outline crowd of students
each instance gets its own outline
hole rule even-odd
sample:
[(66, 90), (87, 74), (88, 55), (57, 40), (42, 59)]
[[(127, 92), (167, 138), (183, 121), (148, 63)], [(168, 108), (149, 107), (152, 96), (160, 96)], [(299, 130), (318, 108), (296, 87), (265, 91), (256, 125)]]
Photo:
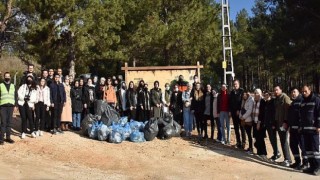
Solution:
[[(226, 85), (222, 84), (221, 91), (214, 90), (210, 84), (202, 85), (195, 74), (193, 83), (187, 83), (182, 75), (171, 85), (167, 82), (162, 91), (159, 82), (155, 80), (153, 87), (149, 90), (149, 85), (141, 79), (136, 87), (132, 80), (128, 85), (119, 77), (100, 78), (96, 77), (85, 79), (75, 79), (69, 76), (63, 76), (61, 67), (55, 73), (53, 69), (43, 70), (39, 79), (33, 71), (34, 66), (30, 64), (22, 79), (19, 87), (15, 91), (15, 87), (11, 82), (10, 73), (6, 72), (4, 76), (4, 82), (0, 84), (0, 99), (1, 127), (0, 144), (3, 145), (5, 141), (9, 143), (14, 143), (10, 136), (12, 115), (14, 108), (18, 107), (20, 113), (22, 125), (21, 130), (21, 139), (26, 138), (28, 128), (31, 137), (43, 136), (43, 130), (56, 134), (60, 134), (71, 128), (76, 131), (81, 129), (80, 123), (87, 113), (95, 114), (95, 101), (104, 100), (122, 115), (140, 121), (146, 121), (153, 117), (160, 117), (165, 113), (172, 113), (175, 120), (183, 126), (186, 137), (190, 137), (195, 128), (199, 139), (210, 139), (225, 145), (230, 145), (230, 119), (232, 119), (236, 138), (236, 148), (245, 149), (249, 154), (253, 154), (253, 146), (257, 149), (257, 155), (263, 159), (267, 160), (267, 154), (265, 139), (268, 135), (272, 145), (273, 153), (271, 160), (275, 161), (281, 157), (277, 143), (277, 133), (280, 139), (284, 160), (281, 164), (297, 169), (303, 169), (304, 172), (319, 175), (320, 156), (319, 149), (320, 115), (320, 99), (311, 90), (310, 86), (303, 86), (301, 96), (298, 88), (293, 88), (289, 98), (282, 90), (280, 86), (274, 86), (274, 92), (263, 91), (256, 88), (253, 93), (242, 89), (238, 80), (233, 81), (233, 89), (229, 92)], [(210, 120), (211, 133), (209, 138), (207, 127)], [(291, 162), (290, 149), (295, 159), (295, 163)], [(215, 138), (215, 128), (218, 132)]]

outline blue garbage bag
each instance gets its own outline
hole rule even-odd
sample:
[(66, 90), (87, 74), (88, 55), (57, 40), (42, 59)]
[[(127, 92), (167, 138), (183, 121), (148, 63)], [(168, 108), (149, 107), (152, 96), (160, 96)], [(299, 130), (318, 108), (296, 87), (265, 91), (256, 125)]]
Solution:
[(128, 122), (128, 118), (129, 117), (125, 116), (120, 118), (118, 123), (122, 126), (126, 126), (124, 125)]
[(98, 130), (98, 140), (103, 141), (107, 140), (107, 139), (109, 135), (110, 133), (111, 135), (111, 130), (105, 125), (103, 123), (103, 126), (102, 124)]
[(95, 121), (95, 123), (94, 121), (90, 127), (89, 126), (88, 133), (89, 137), (93, 139), (97, 139), (98, 137), (98, 129), (104, 124), (100, 121)]
[(130, 135), (132, 132), (131, 128), (129, 123), (126, 123), (123, 129), (122, 135), (122, 139), (125, 140), (129, 139), (130, 137)]
[(144, 133), (142, 132), (140, 132), (136, 130), (132, 132), (130, 136), (130, 141), (135, 142), (145, 142), (146, 141), (144, 137)]
[(137, 130), (138, 131), (143, 131), (145, 124), (143, 122), (139, 122), (134, 120), (131, 120), (130, 123), (131, 130), (133, 131)]
[(122, 134), (121, 133), (116, 131), (112, 131), (111, 135), (109, 137), (109, 142), (112, 143), (121, 143), (123, 141), (122, 136)]

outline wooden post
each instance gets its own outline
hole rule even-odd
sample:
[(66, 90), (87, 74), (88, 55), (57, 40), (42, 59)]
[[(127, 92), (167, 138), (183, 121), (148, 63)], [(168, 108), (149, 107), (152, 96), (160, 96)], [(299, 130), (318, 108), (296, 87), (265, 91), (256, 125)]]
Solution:
[(197, 61), (197, 73), (199, 80), (199, 82), (201, 82), (201, 78), (200, 69), (200, 63), (201, 62)]

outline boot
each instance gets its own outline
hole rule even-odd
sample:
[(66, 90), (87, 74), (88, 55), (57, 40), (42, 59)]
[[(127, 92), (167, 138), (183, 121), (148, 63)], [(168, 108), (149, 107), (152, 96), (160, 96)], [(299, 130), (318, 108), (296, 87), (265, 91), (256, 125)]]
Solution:
[(65, 123), (61, 123), (61, 125), (60, 129), (63, 131), (65, 131)]
[(69, 131), (69, 124), (67, 123), (65, 123), (65, 131)]
[(303, 173), (312, 174), (313, 174), (313, 173), (315, 169), (315, 163), (314, 165), (315, 158), (310, 158), (308, 159), (309, 161), (310, 167), (306, 169), (303, 170)]
[(291, 164), (290, 167), (291, 168), (300, 170), (301, 164), (301, 159), (299, 158), (295, 158), (295, 163)]
[(303, 162), (300, 168), (301, 169), (303, 170), (308, 168), (309, 166), (308, 159), (303, 159)]

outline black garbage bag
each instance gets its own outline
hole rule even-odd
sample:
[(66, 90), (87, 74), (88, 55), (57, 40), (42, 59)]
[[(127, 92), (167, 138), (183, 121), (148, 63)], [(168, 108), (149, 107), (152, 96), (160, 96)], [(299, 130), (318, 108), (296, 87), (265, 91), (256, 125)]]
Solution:
[(181, 125), (175, 121), (173, 121), (173, 126), (175, 135), (174, 133), (174, 137), (180, 137), (181, 131)]
[(106, 102), (102, 102), (101, 107), (102, 108), (103, 108), (101, 117), (101, 121), (106, 125), (109, 126), (113, 123), (111, 122), (115, 122), (117, 123), (119, 121), (120, 115), (113, 107), (109, 106)]
[(94, 104), (95, 114), (97, 116), (101, 118), (102, 115), (106, 108), (107, 103), (106, 103), (102, 100), (96, 100)]
[(152, 141), (158, 134), (159, 130), (158, 123), (158, 119), (154, 118), (151, 118), (147, 123), (144, 128), (144, 136), (147, 141)]
[(97, 121), (95, 116), (91, 114), (88, 114), (83, 120), (81, 124), (82, 130), (82, 132), (81, 133), (86, 136), (88, 136), (88, 130), (91, 126), (93, 123)]
[(175, 136), (175, 128), (172, 126), (174, 125), (168, 124), (162, 128), (159, 127), (159, 131), (158, 136), (159, 139), (169, 139)]

